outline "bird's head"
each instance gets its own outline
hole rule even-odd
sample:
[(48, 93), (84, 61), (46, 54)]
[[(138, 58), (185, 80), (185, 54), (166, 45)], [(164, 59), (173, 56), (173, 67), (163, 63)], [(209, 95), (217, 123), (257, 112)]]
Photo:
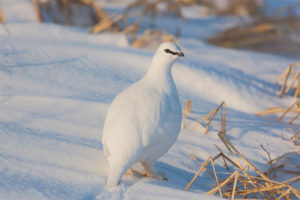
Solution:
[(165, 42), (161, 44), (156, 52), (156, 56), (159, 56), (161, 60), (162, 59), (168, 62), (172, 63), (178, 59), (179, 57), (183, 57), (184, 55), (184, 54), (181, 50), (179, 46), (174, 43), (170, 42)]

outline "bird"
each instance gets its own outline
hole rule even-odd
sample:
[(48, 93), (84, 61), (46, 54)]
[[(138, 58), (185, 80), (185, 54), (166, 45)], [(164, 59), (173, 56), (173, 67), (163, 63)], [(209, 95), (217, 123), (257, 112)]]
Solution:
[(179, 46), (171, 42), (164, 42), (159, 46), (152, 59), (150, 67), (144, 77), (127, 88), (117, 95), (108, 108), (104, 122), (102, 139), (103, 149), (109, 165), (108, 176), (106, 184), (107, 187), (115, 187), (119, 184), (123, 176), (131, 167), (134, 163), (139, 163), (144, 167), (145, 175), (151, 178), (164, 180), (167, 179), (155, 171), (154, 166), (154, 162), (165, 154), (175, 142), (181, 130), (182, 112), (177, 90), (171, 73), (172, 67), (176, 60), (184, 55)]

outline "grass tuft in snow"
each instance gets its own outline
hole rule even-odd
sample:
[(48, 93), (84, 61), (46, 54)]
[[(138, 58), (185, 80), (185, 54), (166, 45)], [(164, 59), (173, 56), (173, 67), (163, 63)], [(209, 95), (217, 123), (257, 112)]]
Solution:
[[(296, 72), (295, 68), (298, 66), (300, 67), (300, 63), (291, 63), (287, 69), (281, 74), (279, 75), (277, 79), (276, 84), (279, 84), (280, 81), (284, 80), (281, 88), (279, 96), (281, 97), (284, 95), (288, 95), (288, 93), (293, 87), (293, 94), (294, 98), (298, 98), (293, 104), (286, 108), (284, 107), (275, 107), (269, 108), (260, 112), (256, 113), (256, 115), (264, 115), (282, 113), (277, 119), (276, 122), (278, 122), (282, 120), (287, 114), (297, 114), (287, 123), (291, 124), (297, 119), (300, 114), (300, 100), (298, 97), (300, 93), (300, 70), (299, 68)], [(292, 79), (289, 81), (290, 77)]]
[[(271, 159), (271, 153), (267, 151), (263, 145), (259, 145), (266, 153), (269, 159), (268, 163), (270, 166), (268, 170), (264, 173), (262, 172), (239, 151), (228, 139), (225, 135), (226, 126), (225, 119), (226, 109), (225, 102), (222, 102), (219, 107), (214, 109), (199, 122), (210, 119), (204, 132), (206, 134), (210, 124), (219, 110), (223, 107), (223, 113), (221, 123), (221, 131), (217, 134), (231, 156), (226, 155), (222, 149), (215, 145), (220, 152), (214, 156), (209, 156), (200, 168), (192, 179), (184, 189), (185, 191), (189, 189), (197, 178), (202, 172), (205, 169), (216, 181), (217, 185), (205, 194), (211, 195), (218, 192), (221, 198), (223, 197), (232, 199), (239, 198), (274, 199), (279, 199), (286, 198), (290, 199), (295, 197), (300, 198), (300, 191), (293, 187), (292, 184), (300, 180), (299, 172), (297, 170), (297, 164), (294, 163), (294, 169), (282, 170), (282, 172), (294, 175), (292, 178), (281, 182), (270, 179), (276, 177), (276, 170), (281, 170), (287, 161), (281, 161), (284, 159), (288, 159), (290, 154), (284, 155), (276, 159)], [(224, 165), (229, 172), (226, 173), (222, 172), (216, 172), (214, 161), (220, 158), (224, 160)], [(217, 174), (228, 174), (227, 178), (223, 179), (220, 179)], [(208, 169), (208, 164), (211, 164), (213, 171), (213, 175)], [(295, 139), (300, 131), (297, 131), (290, 139)], [(191, 156), (193, 160), (197, 160), (196, 156), (193, 153)], [(232, 164), (233, 169), (228, 167), (227, 162)], [(256, 175), (252, 175), (254, 171)], [(292, 155), (299, 153), (292, 153)]]

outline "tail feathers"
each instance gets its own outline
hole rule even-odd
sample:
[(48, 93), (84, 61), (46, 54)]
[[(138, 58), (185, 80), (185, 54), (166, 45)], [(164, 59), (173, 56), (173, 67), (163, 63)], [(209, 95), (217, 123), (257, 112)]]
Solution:
[(120, 167), (116, 169), (117, 168), (110, 167), (109, 172), (108, 178), (107, 181), (107, 187), (114, 187), (118, 185), (120, 181), (120, 180), (123, 175), (125, 171), (124, 167)]

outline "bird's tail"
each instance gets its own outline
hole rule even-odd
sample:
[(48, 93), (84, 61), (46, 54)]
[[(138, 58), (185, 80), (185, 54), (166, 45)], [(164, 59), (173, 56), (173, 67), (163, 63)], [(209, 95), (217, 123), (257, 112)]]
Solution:
[(116, 168), (114, 166), (110, 166), (109, 171), (107, 182), (107, 187), (114, 187), (118, 185), (122, 176), (124, 173), (125, 169), (122, 168), (125, 166)]

